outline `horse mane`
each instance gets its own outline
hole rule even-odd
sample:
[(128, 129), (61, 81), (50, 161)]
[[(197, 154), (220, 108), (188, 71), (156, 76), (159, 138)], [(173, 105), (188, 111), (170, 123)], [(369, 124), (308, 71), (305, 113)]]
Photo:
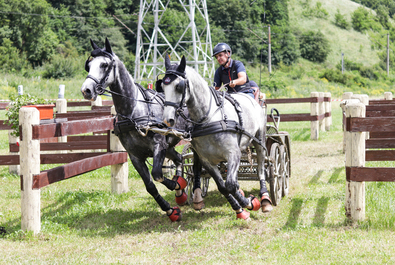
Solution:
[[(119, 56), (114, 55), (115, 60), (121, 81), (126, 88), (134, 86), (134, 79), (133, 77), (126, 68), (124, 64), (118, 57)], [(128, 76), (130, 78), (125, 78)]]
[(185, 72), (186, 70), (186, 75), (191, 84), (199, 84), (204, 87), (207, 88), (208, 88), (208, 84), (206, 80), (198, 73), (195, 70), (195, 69), (189, 66), (186, 66)]

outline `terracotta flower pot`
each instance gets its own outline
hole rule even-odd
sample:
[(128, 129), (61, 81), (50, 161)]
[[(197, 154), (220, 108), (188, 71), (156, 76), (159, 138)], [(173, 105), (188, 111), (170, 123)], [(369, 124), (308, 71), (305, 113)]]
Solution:
[(38, 105), (27, 105), (22, 107), (34, 107), (39, 110), (40, 114), (40, 120), (49, 119), (53, 119), (53, 109), (55, 106), (55, 104), (42, 104)]

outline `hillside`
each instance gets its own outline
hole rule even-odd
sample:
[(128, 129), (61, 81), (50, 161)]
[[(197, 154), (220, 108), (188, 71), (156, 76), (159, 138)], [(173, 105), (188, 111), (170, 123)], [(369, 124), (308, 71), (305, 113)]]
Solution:
[(339, 10), (341, 14), (346, 15), (347, 22), (351, 22), (351, 15), (360, 5), (349, 0), (333, 0), (319, 1), (322, 3), (322, 7), (329, 13), (329, 17), (326, 19), (314, 18), (315, 17), (308, 18), (302, 15), (303, 9), (303, 3), (309, 2), (311, 6), (315, 6), (318, 0), (289, 0), (289, 11), (290, 25), (296, 26), (306, 30), (319, 30), (329, 39), (331, 46), (331, 52), (327, 59), (328, 66), (333, 67), (341, 60), (341, 54), (343, 51), (345, 58), (353, 61), (362, 63), (367, 66), (375, 64), (379, 62), (377, 51), (371, 49), (372, 43), (367, 34), (360, 33), (351, 28), (350, 30), (341, 29), (334, 24), (336, 11)]

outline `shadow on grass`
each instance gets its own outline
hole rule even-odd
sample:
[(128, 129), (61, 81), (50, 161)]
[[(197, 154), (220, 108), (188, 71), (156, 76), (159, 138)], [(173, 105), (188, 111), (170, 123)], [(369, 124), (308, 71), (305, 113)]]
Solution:
[[(141, 196), (131, 196), (131, 192), (119, 195), (115, 195), (105, 191), (79, 191), (66, 192), (57, 197), (53, 203), (46, 206), (41, 209), (41, 213), (42, 231), (47, 231), (51, 233), (59, 233), (71, 230), (83, 236), (93, 236), (114, 237), (114, 235), (131, 234), (143, 234), (149, 232), (167, 232), (179, 229), (186, 230), (199, 230), (207, 226), (207, 221), (217, 222), (222, 219), (235, 218), (236, 216), (225, 197), (218, 190), (210, 191), (205, 198), (205, 202), (206, 208), (201, 211), (195, 211), (190, 205), (180, 206), (182, 213), (182, 220), (179, 222), (172, 223), (153, 198), (145, 194)], [(8, 234), (21, 229), (21, 219), (14, 219), (2, 224), (6, 229)], [(174, 192), (167, 192), (162, 194), (165, 200), (167, 200), (172, 206), (176, 206)], [(253, 193), (258, 193), (259, 189), (246, 190), (246, 194)], [(136, 201), (130, 204), (130, 200)]]
[[(335, 169), (330, 178), (328, 181), (328, 185), (329, 184), (335, 183), (339, 181), (338, 179), (341, 173), (346, 171), (344, 167), (338, 167), (340, 168), (335, 168)], [(342, 178), (340, 181), (344, 181)]]

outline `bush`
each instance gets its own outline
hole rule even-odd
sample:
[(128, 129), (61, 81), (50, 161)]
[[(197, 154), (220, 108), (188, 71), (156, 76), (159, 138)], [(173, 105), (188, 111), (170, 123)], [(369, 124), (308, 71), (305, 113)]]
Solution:
[(366, 8), (362, 7), (358, 7), (352, 14), (351, 16), (352, 20), (352, 26), (356, 31), (363, 32), (369, 29), (371, 29), (374, 31), (378, 31), (382, 28), (381, 27), (380, 23), (376, 22), (373, 16), (369, 12)]
[(314, 7), (307, 6), (307, 8), (302, 12), (303, 16), (308, 17), (314, 17), (323, 19), (327, 19), (329, 15), (329, 13), (322, 7), (322, 3), (318, 1), (316, 4), (316, 6)]
[(77, 65), (76, 58), (70, 57), (64, 58), (64, 57), (60, 55), (55, 55), (57, 56), (54, 56), (51, 62), (48, 62), (44, 64), (44, 70), (43, 77), (46, 78), (53, 78), (57, 79), (62, 78), (73, 77), (78, 73), (79, 69), (80, 68), (84, 66)]
[(6, 38), (2, 38), (2, 44), (0, 47), (0, 67), (3, 71), (8, 72), (21, 72), (30, 68), (30, 63), (28, 62), (26, 54), (22, 53), (16, 48), (11, 45), (13, 45), (10, 39)]
[(327, 69), (318, 77), (320, 78), (324, 78), (328, 80), (329, 82), (333, 82), (340, 83), (346, 85), (349, 79), (353, 79), (351, 78), (353, 77), (347, 74), (343, 74), (337, 69)]
[[(351, 61), (347, 59), (344, 59), (344, 70), (347, 71), (355, 71), (353, 70), (359, 71), (362, 66), (363, 66), (362, 63), (359, 63)], [(337, 69), (341, 71), (342, 67), (341, 63), (341, 59), (340, 61), (336, 66)]]
[(341, 28), (345, 29), (349, 29), (350, 26), (346, 19), (346, 16), (341, 14), (339, 10), (340, 9), (337, 9), (337, 13), (335, 15), (335, 25), (336, 25)]
[(309, 31), (303, 34), (300, 43), (300, 47), (301, 57), (302, 57), (313, 62), (324, 62), (330, 52), (330, 46), (329, 42), (325, 37), (323, 33), (319, 31), (317, 32)]

